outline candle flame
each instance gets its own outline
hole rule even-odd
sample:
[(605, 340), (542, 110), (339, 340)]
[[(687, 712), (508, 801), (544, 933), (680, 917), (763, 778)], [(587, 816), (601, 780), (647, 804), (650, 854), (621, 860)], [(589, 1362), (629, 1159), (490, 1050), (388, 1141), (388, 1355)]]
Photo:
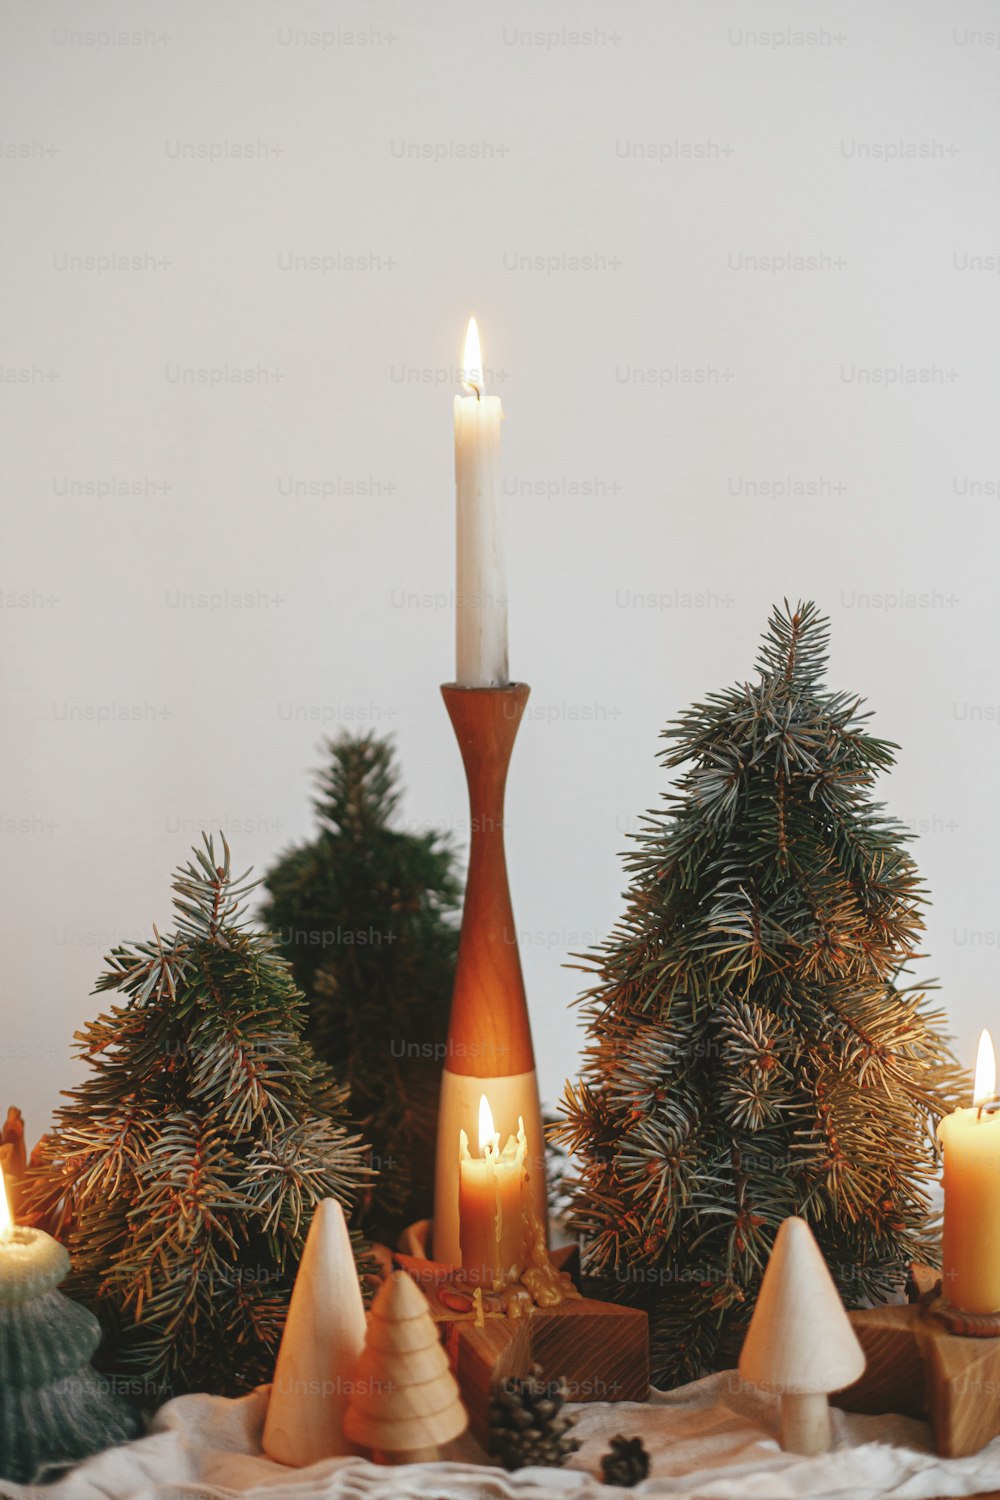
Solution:
[(462, 378), (466, 388), (475, 393), (476, 397), (481, 397), (483, 389), (482, 360), (479, 333), (476, 320), (473, 316), (469, 321), (464, 350)]
[(973, 1099), (974, 1106), (980, 1106), (993, 1099), (996, 1094), (997, 1071), (995, 1051), (989, 1031), (984, 1029), (980, 1038), (978, 1050)]
[(11, 1238), (14, 1226), (7, 1193), (6, 1184), (2, 1168), (0, 1166), (0, 1242)]
[(479, 1150), (482, 1155), (486, 1155), (489, 1150), (494, 1147), (495, 1135), (494, 1121), (487, 1097), (483, 1094), (480, 1099), (479, 1112)]

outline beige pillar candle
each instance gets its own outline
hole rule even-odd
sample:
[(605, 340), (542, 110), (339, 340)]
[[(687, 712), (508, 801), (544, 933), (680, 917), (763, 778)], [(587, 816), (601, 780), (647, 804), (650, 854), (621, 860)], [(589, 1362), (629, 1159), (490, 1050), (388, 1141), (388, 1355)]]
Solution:
[(970, 1314), (1000, 1313), (1000, 1113), (986, 1112), (983, 1108), (996, 1094), (996, 1059), (990, 1033), (984, 1030), (980, 1039), (972, 1108), (959, 1108), (940, 1122), (938, 1131), (944, 1155), (943, 1295), (952, 1307)]
[(524, 1227), (522, 1212), (522, 1193), (527, 1148), (523, 1120), (519, 1119), (517, 1136), (511, 1136), (502, 1151), (486, 1095), (480, 1100), (479, 1157), (471, 1156), (466, 1131), (459, 1132), (459, 1233), (462, 1269), (468, 1279), (478, 1285), (499, 1286), (516, 1279), (523, 1267)]

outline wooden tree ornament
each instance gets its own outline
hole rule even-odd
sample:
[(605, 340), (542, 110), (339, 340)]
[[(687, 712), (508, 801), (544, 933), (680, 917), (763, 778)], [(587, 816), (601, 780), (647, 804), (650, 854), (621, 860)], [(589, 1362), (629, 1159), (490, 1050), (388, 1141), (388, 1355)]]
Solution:
[(311, 1223), (295, 1283), (276, 1364), (274, 1381), (262, 1438), (263, 1450), (272, 1458), (291, 1466), (304, 1466), (352, 1451), (342, 1429), (353, 1374), (365, 1341), (365, 1313), (352, 1247), (342, 1208), (336, 1200), (327, 1197), (318, 1205)]
[(856, 1381), (865, 1368), (865, 1358), (829, 1271), (806, 1221), (792, 1216), (780, 1225), (739, 1361), (739, 1374), (746, 1383), (781, 1394), (781, 1446), (787, 1451), (809, 1456), (827, 1452), (831, 1445), (828, 1395)]
[(456, 1439), (467, 1427), (468, 1419), (423, 1293), (405, 1272), (395, 1272), (384, 1282), (371, 1307), (364, 1350), (355, 1370), (352, 1391), (344, 1421), (344, 1432), (351, 1441), (371, 1451), (374, 1462), (388, 1464), (435, 1460), (442, 1445)]

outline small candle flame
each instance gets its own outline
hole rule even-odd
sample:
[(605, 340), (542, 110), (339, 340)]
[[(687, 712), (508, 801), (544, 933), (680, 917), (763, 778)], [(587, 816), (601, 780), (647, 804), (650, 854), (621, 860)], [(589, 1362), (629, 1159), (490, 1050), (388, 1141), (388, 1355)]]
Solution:
[(14, 1225), (7, 1194), (7, 1190), (2, 1167), (0, 1167), (0, 1242), (9, 1240), (13, 1234)]
[(980, 1106), (992, 1100), (996, 1094), (997, 1071), (995, 1051), (989, 1031), (984, 1029), (981, 1035), (979, 1043), (975, 1076), (973, 1106)]
[(473, 316), (469, 322), (465, 344), (462, 376), (463, 384), (478, 397), (482, 396), (483, 386), (482, 359), (479, 334), (476, 320)]
[(479, 1151), (484, 1156), (495, 1149), (496, 1135), (492, 1113), (487, 1097), (483, 1094), (480, 1101), (479, 1112)]

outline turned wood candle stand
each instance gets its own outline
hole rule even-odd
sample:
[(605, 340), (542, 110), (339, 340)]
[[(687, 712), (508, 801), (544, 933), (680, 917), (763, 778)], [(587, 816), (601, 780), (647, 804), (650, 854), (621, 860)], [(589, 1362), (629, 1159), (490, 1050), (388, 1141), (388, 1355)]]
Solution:
[(527, 1140), (527, 1172), (534, 1213), (544, 1224), (547, 1212), (544, 1143), (531, 1033), (508, 880), (504, 838), (504, 796), (510, 758), (530, 690), (523, 682), (494, 688), (468, 688), (446, 683), (440, 689), (459, 744), (468, 788), (470, 819), (470, 850), (460, 940), (441, 1087), (436, 1158), (433, 1255), (436, 1260), (453, 1266), (461, 1263), (458, 1207), (460, 1130), (477, 1142), (480, 1096), (487, 1095), (501, 1143), (517, 1133), (522, 1118)]
[(439, 1110), (433, 1225), (414, 1226), (404, 1237), (405, 1254), (394, 1257), (425, 1292), (459, 1384), (475, 1436), (487, 1446), (490, 1388), (504, 1378), (527, 1375), (537, 1365), (545, 1382), (566, 1381), (569, 1401), (646, 1401), (649, 1390), (648, 1324), (644, 1312), (572, 1295), (552, 1306), (537, 1306), (525, 1298), (514, 1312), (498, 1310), (498, 1300), (487, 1293), (479, 1310), (462, 1275), (459, 1215), (459, 1134), (477, 1140), (480, 1096), (486, 1094), (501, 1141), (516, 1133), (521, 1119), (528, 1139), (523, 1200), (544, 1242), (548, 1214), (543, 1132), (529, 1019), (509, 888), (504, 840), (504, 795), (510, 757), (530, 691), (522, 682), (494, 688), (468, 688), (446, 683), (441, 690), (458, 741), (468, 786), (470, 817), (470, 856)]
[(940, 1283), (933, 1286), (914, 1304), (858, 1310), (848, 1315), (867, 1358), (865, 1374), (853, 1385), (831, 1399), (846, 1410), (868, 1414), (898, 1413), (930, 1421), (938, 1452), (946, 1458), (973, 1455), (1000, 1433), (1000, 1319), (969, 1316), (949, 1307), (940, 1296)]

